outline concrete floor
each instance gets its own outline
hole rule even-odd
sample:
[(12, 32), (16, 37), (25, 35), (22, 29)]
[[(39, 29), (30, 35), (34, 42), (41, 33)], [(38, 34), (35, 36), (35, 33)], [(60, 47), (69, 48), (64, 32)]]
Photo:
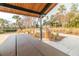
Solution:
[(40, 56), (42, 54), (38, 53), (37, 49), (33, 47), (33, 46), (29, 40), (29, 39), (26, 35), (20, 34), (22, 35), (17, 35), (17, 37), (15, 33), (15, 35), (8, 34), (6, 35), (0, 35), (0, 55), (3, 56), (15, 56), (16, 54), (16, 36), (17, 38), (17, 55), (21, 55), (22, 56), (26, 55), (27, 56), (31, 55), (31, 56), (35, 55), (39, 55)]
[(20, 34), (18, 35), (14, 34), (10, 34), (8, 35), (7, 33), (6, 35), (0, 36), (0, 55), (3, 56), (15, 56), (16, 54), (16, 37), (17, 39), (17, 55), (20, 56), (66, 56), (68, 55), (64, 53), (51, 46), (50, 46), (47, 44), (39, 40), (33, 38), (32, 36), (24, 34)]

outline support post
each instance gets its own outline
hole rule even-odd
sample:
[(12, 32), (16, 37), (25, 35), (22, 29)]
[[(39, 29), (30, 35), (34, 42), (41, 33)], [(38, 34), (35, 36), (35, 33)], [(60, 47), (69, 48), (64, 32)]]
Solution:
[(15, 54), (17, 57), (17, 36), (16, 34), (15, 43)]
[(40, 17), (40, 40), (42, 40), (42, 19)]
[(40, 40), (42, 40), (42, 33), (43, 35), (42, 31), (43, 27), (42, 29), (42, 19), (44, 15), (42, 15), (39, 17), (40, 25)]

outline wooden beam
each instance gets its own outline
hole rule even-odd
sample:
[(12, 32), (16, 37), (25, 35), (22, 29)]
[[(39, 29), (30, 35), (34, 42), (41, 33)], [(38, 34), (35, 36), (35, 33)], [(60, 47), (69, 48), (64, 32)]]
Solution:
[(52, 3), (47, 3), (46, 5), (41, 12), (41, 14), (45, 14), (43, 13), (50, 7)]
[(24, 11), (32, 13), (41, 15), (41, 13), (39, 12), (28, 9), (17, 6), (5, 3), (0, 3), (0, 6), (2, 6), (14, 9)]

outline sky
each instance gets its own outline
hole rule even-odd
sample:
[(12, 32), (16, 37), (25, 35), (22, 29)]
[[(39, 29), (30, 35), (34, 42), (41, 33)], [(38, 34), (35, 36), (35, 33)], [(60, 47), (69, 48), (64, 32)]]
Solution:
[[(2, 12), (0, 12), (0, 18), (6, 19), (7, 20), (11, 22), (12, 23), (16, 21), (13, 19), (12, 18), (13, 15), (17, 15), (15, 14), (8, 13)], [(57, 12), (57, 8), (62, 4), (57, 4), (59, 5), (55, 5), (57, 6), (53, 8), (47, 15), (48, 16), (49, 16), (56, 13)], [(71, 3), (69, 4), (70, 3), (66, 3), (64, 4), (67, 9), (68, 12), (70, 8), (70, 7), (72, 4)], [(78, 8), (79, 10), (79, 7)], [(21, 16), (21, 15), (20, 14), (20, 16)]]
[[(19, 15), (17, 14), (8, 13), (4, 12), (0, 12), (0, 18), (2, 18), (9, 21), (11, 23), (17, 22), (16, 21), (16, 20), (12, 18), (14, 15)], [(24, 15), (20, 15), (18, 16), (22, 16)]]
[(3, 19), (7, 20), (12, 23), (16, 21), (13, 19), (12, 18), (13, 14), (14, 16), (15, 14), (6, 13), (4, 12), (0, 12), (0, 18), (4, 18)]

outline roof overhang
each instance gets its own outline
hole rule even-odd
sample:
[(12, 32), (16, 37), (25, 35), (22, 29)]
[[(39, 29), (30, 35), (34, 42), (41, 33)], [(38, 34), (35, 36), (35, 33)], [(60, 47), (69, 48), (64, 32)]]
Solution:
[(43, 14), (45, 15), (58, 4), (56, 3), (0, 3), (0, 11), (5, 12), (7, 12), (17, 14), (26, 15), (27, 16), (38, 17)]

